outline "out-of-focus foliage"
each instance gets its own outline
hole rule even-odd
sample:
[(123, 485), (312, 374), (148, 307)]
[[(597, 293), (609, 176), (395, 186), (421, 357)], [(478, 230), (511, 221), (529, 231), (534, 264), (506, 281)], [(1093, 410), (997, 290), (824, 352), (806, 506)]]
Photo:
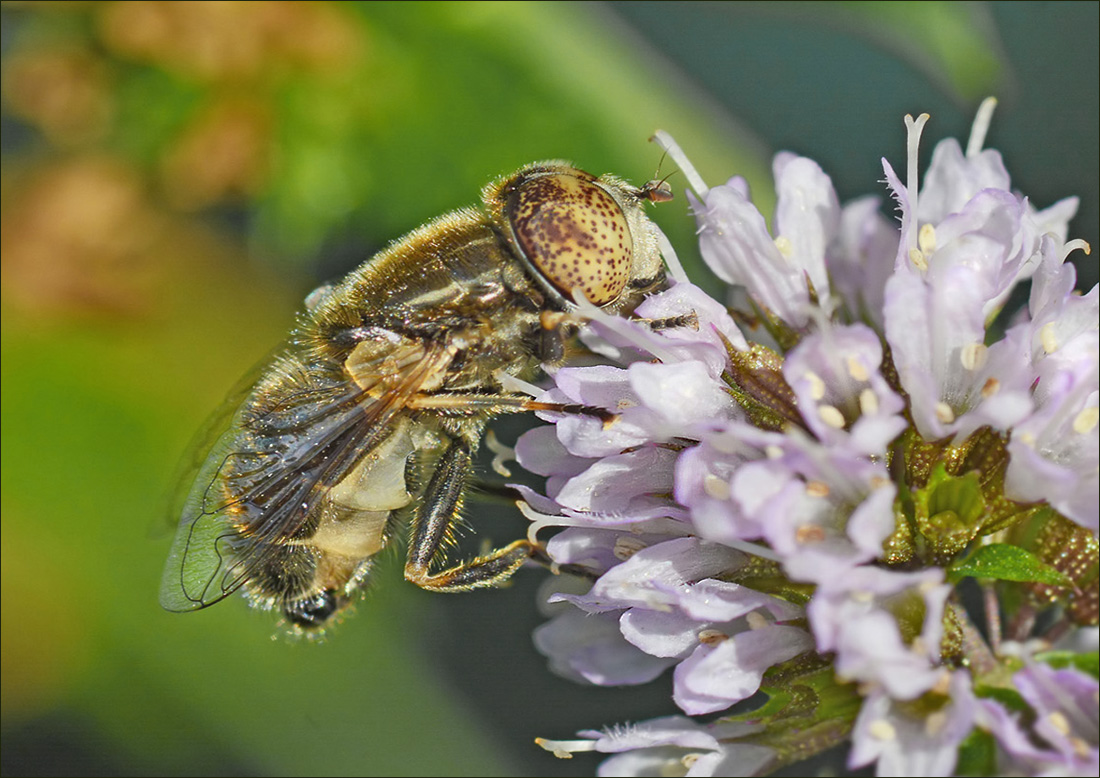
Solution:
[[(847, 138), (862, 123), (903, 145), (901, 115), (892, 102), (874, 116), (798, 112), (800, 105), (866, 90), (867, 72), (854, 70), (825, 89), (808, 86), (824, 62), (783, 48), (784, 66), (761, 65), (748, 44), (723, 45), (756, 23), (762, 46), (769, 30), (821, 33), (821, 11), (775, 2), (740, 10), (703, 4), (586, 5), (507, 3), (127, 2), (5, 3), (3, 13), (2, 333), (2, 695), (4, 772), (27, 774), (418, 774), (591, 773), (592, 762), (556, 762), (530, 744), (535, 735), (556, 736), (635, 710), (638, 719), (662, 714), (661, 698), (608, 689), (587, 697), (551, 677), (529, 644), (535, 572), (508, 591), (435, 598), (402, 583), (398, 555), (387, 556), (359, 610), (322, 645), (270, 639), (274, 621), (233, 601), (189, 617), (165, 614), (155, 600), (171, 527), (164, 517), (176, 463), (189, 438), (243, 372), (280, 341), (311, 285), (342, 274), (399, 234), (450, 208), (473, 204), (485, 181), (539, 158), (567, 158), (595, 173), (613, 172), (640, 183), (655, 174), (660, 154), (645, 140), (657, 127), (671, 131), (710, 182), (745, 174), (767, 213), (768, 151), (695, 84), (701, 82), (739, 115), (753, 114), (715, 85), (726, 85), (762, 109), (753, 123), (770, 141), (816, 156), (813, 140), (830, 126)], [(937, 72), (926, 94), (906, 95), (904, 110), (923, 111), (938, 99), (968, 118), (973, 99), (1011, 80), (1011, 67), (979, 12), (937, 6), (939, 39), (962, 40), (979, 55), (958, 63), (957, 47), (917, 46), (923, 55), (880, 53), (905, 73)], [(893, 45), (905, 24), (887, 23), (891, 5), (855, 4), (829, 19), (835, 51)], [(694, 227), (681, 198), (654, 211), (689, 265)], [(496, 540), (523, 529), (481, 517), (477, 506), (471, 522)], [(862, 162), (888, 152), (876, 142), (857, 145)], [(663, 47), (669, 59), (623, 22), (626, 18)], [(690, 33), (677, 32), (674, 20), (703, 19)]]
[(896, 2), (872, 3), (863, 2), (817, 3), (791, 3), (788, 12), (798, 14), (803, 22), (815, 16), (824, 23), (852, 30), (908, 61), (941, 85), (946, 93), (961, 104), (968, 106), (990, 94), (999, 94), (1007, 87), (1009, 74), (997, 34), (982, 6), (973, 3), (921, 0), (903, 0)]
[[(103, 187), (110, 192), (100, 212), (80, 215), (115, 235), (111, 221), (141, 219), (149, 224), (125, 232), (130, 244), (103, 248), (117, 260), (149, 253), (157, 214), (129, 213), (128, 208), (149, 207), (183, 217), (226, 208), (241, 220), (253, 254), (262, 261), (317, 273), (322, 254), (355, 250), (331, 271), (348, 269), (373, 248), (440, 212), (474, 202), (486, 181), (536, 159), (567, 157), (582, 166), (645, 180), (659, 164), (657, 150), (645, 142), (660, 123), (700, 150), (702, 165), (741, 170), (764, 182), (761, 156), (739, 153), (733, 128), (695, 119), (699, 107), (609, 27), (607, 19), (581, 8), (512, 4), (443, 4), (284, 2), (237, 3), (137, 2), (61, 6), (37, 13), (33, 4), (7, 12), (16, 28), (5, 63), (4, 92), (8, 109), (38, 131), (62, 181), (44, 185), (55, 197), (83, 200), (79, 186)], [(116, 279), (104, 278), (97, 291), (116, 287)]]

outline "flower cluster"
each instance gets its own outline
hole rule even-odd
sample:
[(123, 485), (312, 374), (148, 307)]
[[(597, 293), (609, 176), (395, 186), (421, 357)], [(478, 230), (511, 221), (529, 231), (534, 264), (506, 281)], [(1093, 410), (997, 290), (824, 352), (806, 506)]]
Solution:
[[(745, 293), (746, 310), (725, 307), (682, 278), (623, 320), (582, 305), (586, 342), (606, 363), (559, 369), (542, 401), (604, 407), (614, 420), (571, 414), (524, 435), (515, 446), (521, 465), (546, 478), (545, 495), (524, 490), (532, 537), (546, 526), (562, 527), (546, 546), (554, 562), (592, 573), (580, 592), (560, 588), (550, 599), (557, 614), (535, 632), (536, 645), (565, 677), (600, 685), (645, 684), (672, 668), (672, 698), (683, 714), (542, 744), (560, 755), (589, 750), (611, 753), (600, 774), (748, 775), (765, 773), (850, 739), (849, 766), (876, 764), (880, 774), (948, 775), (955, 771), (1096, 775), (1098, 763), (1096, 652), (1098, 487), (1098, 290), (1079, 296), (1067, 254), (1088, 244), (1066, 239), (1074, 198), (1040, 211), (1012, 189), (999, 153), (982, 149), (994, 102), (986, 101), (965, 152), (954, 139), (938, 144), (922, 185), (917, 184), (917, 147), (926, 116), (907, 120), (909, 156), (904, 184), (884, 159), (885, 179), (901, 212), (900, 230), (881, 214), (876, 197), (840, 205), (827, 175), (812, 160), (783, 153), (773, 163), (778, 203), (770, 232), (741, 178), (709, 189), (667, 135), (662, 142), (689, 177), (703, 256), (716, 274)], [(1027, 311), (998, 317), (1013, 287), (1028, 278), (1032, 284)]]

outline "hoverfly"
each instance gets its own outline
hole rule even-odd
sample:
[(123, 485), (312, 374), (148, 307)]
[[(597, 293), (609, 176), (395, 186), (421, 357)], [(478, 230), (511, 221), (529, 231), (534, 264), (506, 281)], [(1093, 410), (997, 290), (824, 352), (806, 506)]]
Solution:
[(187, 494), (161, 587), (160, 603), (170, 611), (197, 611), (242, 589), (255, 606), (278, 610), (293, 627), (309, 632), (323, 628), (364, 589), (374, 558), (404, 523), (408, 526), (405, 578), (428, 591), (453, 592), (498, 585), (542, 549), (523, 539), (458, 564), (447, 559), (477, 449), (490, 419), (499, 414), (539, 410), (579, 410), (538, 404), (502, 389), (502, 375), (526, 379), (563, 354), (565, 333), (544, 314), (571, 311), (576, 294), (609, 312), (625, 314), (665, 282), (656, 228), (644, 214), (644, 203), (672, 197), (663, 181), (636, 188), (612, 176), (596, 177), (557, 160), (528, 166), (483, 188), (481, 209), (466, 208), (444, 215), (391, 244), (337, 284), (314, 291), (287, 342), (229, 418), (228, 430), (213, 445)]

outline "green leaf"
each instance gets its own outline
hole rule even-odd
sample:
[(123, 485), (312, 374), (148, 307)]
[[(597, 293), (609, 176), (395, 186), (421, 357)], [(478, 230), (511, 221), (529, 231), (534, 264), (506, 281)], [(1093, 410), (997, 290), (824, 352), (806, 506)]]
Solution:
[(954, 555), (962, 552), (976, 535), (986, 514), (987, 507), (976, 471), (960, 476), (948, 475), (944, 464), (940, 463), (935, 467), (927, 484), (913, 495), (918, 528), (937, 555)]
[(991, 544), (980, 547), (967, 557), (953, 564), (948, 570), (948, 581), (955, 583), (967, 577), (1041, 583), (1060, 586), (1066, 586), (1071, 584), (1070, 580), (1058, 570), (1043, 562), (1034, 554), (1016, 546), (1007, 544)]
[(1007, 70), (993, 26), (986, 10), (975, 4), (944, 2), (923, 2), (863, 3), (850, 2), (833, 5), (853, 28), (869, 38), (877, 40), (896, 55), (904, 57), (948, 89), (959, 100), (975, 100), (996, 92), (1003, 86)]
[(967, 526), (971, 526), (977, 523), (985, 513), (985, 502), (981, 492), (981, 486), (976, 472), (970, 472), (962, 476), (953, 476), (946, 473), (945, 466), (941, 463), (936, 468), (926, 488), (927, 496), (927, 512), (933, 521), (939, 515), (950, 513)]
[(1030, 710), (1030, 708), (1019, 693), (1013, 689), (1001, 687), (985, 686), (975, 686), (974, 692), (977, 697), (995, 700), (1007, 710), (1016, 713), (1022, 713)]
[(1051, 651), (1036, 655), (1037, 659), (1057, 669), (1071, 667), (1094, 677), (1100, 677), (1100, 653), (1096, 652), (1077, 653), (1068, 651)]
[(958, 758), (954, 775), (963, 776), (983, 776), (996, 774), (996, 751), (994, 739), (991, 734), (976, 728), (966, 738), (959, 747)]

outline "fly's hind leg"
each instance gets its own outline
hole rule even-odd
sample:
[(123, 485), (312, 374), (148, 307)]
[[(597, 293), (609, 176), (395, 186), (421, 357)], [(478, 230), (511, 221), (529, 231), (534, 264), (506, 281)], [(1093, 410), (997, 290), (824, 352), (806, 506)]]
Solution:
[(498, 585), (504, 582), (528, 559), (538, 559), (546, 552), (524, 539), (476, 558), (433, 572), (433, 562), (446, 559), (445, 552), (450, 544), (462, 501), (462, 496), (472, 471), (472, 456), (469, 446), (463, 441), (455, 439), (441, 457), (426, 488), (420, 505), (412, 521), (405, 572), (406, 579), (427, 590), (439, 592), (457, 592)]

